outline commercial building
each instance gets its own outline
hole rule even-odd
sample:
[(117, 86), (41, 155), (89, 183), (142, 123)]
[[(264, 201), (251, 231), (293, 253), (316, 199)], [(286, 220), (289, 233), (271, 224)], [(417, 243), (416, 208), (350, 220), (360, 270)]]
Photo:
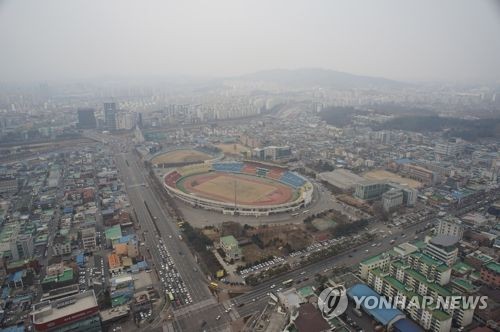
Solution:
[(34, 305), (31, 313), (34, 329), (36, 332), (55, 331), (77, 331), (94, 332), (101, 331), (101, 324), (99, 314), (99, 310), (96, 298), (92, 290), (75, 295), (66, 297), (53, 301), (45, 301)]
[(119, 130), (129, 130), (133, 129), (136, 125), (137, 121), (137, 117), (136, 113), (130, 112), (126, 112), (123, 111), (116, 113), (116, 129)]
[(268, 160), (275, 161), (283, 159), (290, 158), (292, 154), (290, 147), (286, 146), (269, 146), (262, 148), (255, 148), (252, 152), (252, 156), (260, 160)]
[(90, 227), (81, 230), (81, 235), (82, 243), (83, 247), (86, 252), (93, 252), (96, 248), (96, 232), (95, 227)]
[(110, 103), (104, 103), (104, 117), (106, 129), (111, 130), (116, 130), (117, 128), (117, 119), (116, 115), (117, 111), (116, 107), (116, 103), (112, 102), (108, 102)]
[(58, 235), (54, 237), (52, 248), (55, 256), (58, 256), (67, 255), (71, 253), (71, 244), (69, 239), (65, 236), (61, 235)]
[(415, 205), (417, 201), (418, 194), (418, 190), (415, 189), (408, 186), (402, 185), (396, 183), (390, 182), (388, 185), (389, 187), (397, 190), (401, 190), (403, 194), (403, 204), (406, 206), (411, 207)]
[(78, 109), (77, 113), (78, 115), (78, 122), (77, 127), (81, 129), (95, 129), (97, 125), (94, 109), (86, 108), (84, 109)]
[(457, 236), (443, 235), (438, 235), (431, 239), (423, 251), (430, 256), (445, 263), (446, 265), (451, 266), (454, 264), (458, 256), (458, 251), (457, 244), (459, 240)]
[(111, 285), (110, 289), (111, 293), (111, 299), (112, 307), (120, 306), (125, 304), (129, 302), (132, 298), (134, 293), (134, 281), (132, 276), (128, 274), (123, 274), (109, 280)]
[(399, 205), (403, 204), (407, 206), (413, 206), (416, 202), (418, 194), (417, 190), (413, 188), (393, 182), (389, 182), (385, 180), (366, 180), (358, 182), (356, 185), (354, 196), (363, 200), (372, 200), (379, 199), (385, 193), (392, 190), (401, 192), (402, 196), (402, 200), (400, 204), (399, 194), (390, 194), (388, 197), (388, 205), (399, 203)]
[(400, 206), (403, 204), (403, 192), (402, 190), (394, 189), (390, 189), (390, 190), (382, 194), (382, 201), (383, 207), (385, 211), (391, 211)]
[(228, 235), (220, 238), (220, 245), (222, 249), (226, 255), (226, 258), (228, 261), (233, 260), (237, 260), (242, 258), (242, 253), (237, 240), (232, 235)]
[(434, 151), (437, 156), (446, 157), (457, 157), (463, 153), (464, 147), (463, 143), (460, 139), (452, 138), (445, 142), (437, 143), (436, 143), (434, 147)]
[(383, 181), (376, 181), (366, 180), (360, 182), (356, 184), (355, 191), (355, 196), (360, 199), (365, 200), (369, 200), (378, 199), (382, 194), (388, 190), (388, 186), (387, 182)]
[(427, 184), (433, 184), (438, 181), (438, 177), (436, 173), (423, 167), (411, 164), (405, 164), (401, 166), (400, 171), (404, 176), (417, 181)]
[(74, 284), (76, 277), (74, 272), (72, 268), (64, 266), (64, 264), (54, 264), (48, 267), (47, 268), (47, 272), (45, 277), (42, 281), (41, 284), (44, 291), (47, 291), (52, 289), (57, 288), (68, 286)]
[(442, 218), (441, 220), (440, 218), (438, 225), (436, 229), (438, 235), (447, 235), (456, 237), (460, 239), (462, 239), (464, 230), (463, 226), (460, 220), (456, 218)]

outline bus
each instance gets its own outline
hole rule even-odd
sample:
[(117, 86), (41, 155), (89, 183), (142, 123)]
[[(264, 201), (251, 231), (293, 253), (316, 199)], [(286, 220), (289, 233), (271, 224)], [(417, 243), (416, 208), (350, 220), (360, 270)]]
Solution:
[(167, 294), (170, 301), (170, 302), (174, 301), (174, 297), (172, 293), (170, 292), (167, 293)]
[(282, 282), (283, 287), (284, 286), (287, 286), (291, 284), (292, 284), (293, 280), (294, 279), (289, 279)]

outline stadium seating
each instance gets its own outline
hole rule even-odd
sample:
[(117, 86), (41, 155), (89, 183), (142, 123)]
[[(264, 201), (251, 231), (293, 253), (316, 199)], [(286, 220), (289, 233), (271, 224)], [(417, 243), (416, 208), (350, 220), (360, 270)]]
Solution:
[(173, 172), (168, 174), (165, 178), (165, 182), (168, 186), (172, 187), (176, 185), (174, 184), (181, 178), (181, 174), (180, 174), (176, 171)]
[[(241, 173), (263, 177), (271, 179), (277, 180), (294, 188), (298, 188), (304, 185), (306, 182), (303, 178), (289, 171), (286, 171), (282, 168), (267, 166), (255, 163), (229, 162), (219, 162), (211, 165), (211, 166), (214, 171), (231, 173)], [(210, 169), (210, 164), (200, 164), (196, 165), (191, 165), (183, 167), (167, 175), (165, 179), (165, 183), (170, 186), (174, 186), (175, 184), (181, 177), (197, 173), (208, 172)]]
[(244, 169), (243, 167), (242, 172), (247, 174), (254, 175), (256, 174), (256, 167), (254, 165), (250, 164), (245, 164)]
[(284, 170), (279, 168), (273, 168), (267, 173), (267, 177), (272, 179), (279, 180), (283, 174), (284, 172)]
[(232, 162), (228, 163), (214, 163), (212, 168), (216, 171), (224, 172), (237, 173), (241, 172), (241, 171), (243, 167), (243, 163), (235, 162)]
[(286, 171), (279, 180), (295, 188), (297, 188), (303, 185), (304, 185), (305, 181), (300, 177), (292, 173), (293, 172)]

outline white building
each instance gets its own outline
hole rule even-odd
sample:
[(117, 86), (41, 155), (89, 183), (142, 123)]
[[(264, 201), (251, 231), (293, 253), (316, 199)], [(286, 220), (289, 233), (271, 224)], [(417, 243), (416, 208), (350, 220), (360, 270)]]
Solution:
[(437, 235), (428, 242), (424, 252), (435, 259), (439, 260), (450, 266), (454, 264), (458, 256), (458, 251), (457, 244), (459, 240), (458, 237), (449, 235)]
[(461, 140), (459, 139), (451, 138), (453, 139), (449, 139), (447, 142), (441, 143), (436, 143), (434, 149), (435, 154), (440, 156), (444, 156), (455, 157), (459, 155), (463, 152), (464, 146)]
[(403, 204), (403, 191), (398, 189), (392, 189), (382, 194), (382, 199), (383, 207), (385, 211), (390, 211), (395, 209)]
[(83, 247), (86, 252), (91, 252), (95, 250), (97, 245), (96, 240), (96, 232), (95, 227), (90, 227), (81, 230), (81, 235), (82, 243)]
[(448, 235), (456, 237), (460, 239), (462, 239), (464, 230), (463, 226), (461, 223), (461, 221), (455, 218), (446, 218), (444, 219), (440, 219), (438, 225), (436, 229), (437, 231), (437, 235)]

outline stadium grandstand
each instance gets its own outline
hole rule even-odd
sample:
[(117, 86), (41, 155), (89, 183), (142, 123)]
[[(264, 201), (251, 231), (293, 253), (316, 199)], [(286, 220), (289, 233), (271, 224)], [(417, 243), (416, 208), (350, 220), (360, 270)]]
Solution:
[(252, 215), (256, 216), (295, 211), (310, 204), (312, 198), (313, 186), (307, 179), (280, 166), (252, 161), (235, 161), (219, 162), (207, 162), (180, 167), (167, 173), (164, 177), (164, 187), (172, 195), (194, 206), (217, 211), (227, 214)]

